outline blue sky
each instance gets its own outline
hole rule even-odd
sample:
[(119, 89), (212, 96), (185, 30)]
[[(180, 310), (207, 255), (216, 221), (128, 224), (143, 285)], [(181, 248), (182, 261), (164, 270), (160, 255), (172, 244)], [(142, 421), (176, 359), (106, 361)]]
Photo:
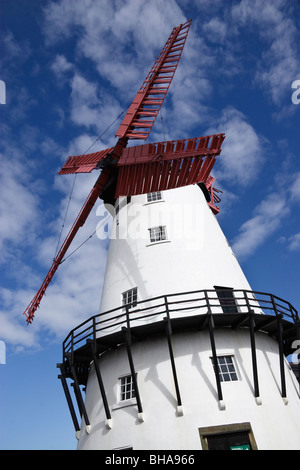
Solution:
[[(61, 343), (72, 328), (98, 311), (104, 273), (108, 241), (95, 236), (61, 266), (51, 284), (32, 325), (27, 326), (23, 312), (44, 279), (54, 256), (68, 202), (70, 203), (63, 234), (67, 232), (97, 177), (96, 173), (76, 176), (71, 200), (70, 193), (75, 177), (56, 174), (68, 156), (83, 153), (96, 141), (90, 152), (113, 146), (119, 121), (103, 133), (131, 101), (173, 28), (191, 18), (192, 24), (182, 58), (160, 115), (150, 135), (151, 141), (185, 138), (220, 132), (226, 133), (223, 151), (214, 168), (215, 186), (223, 191), (218, 219), (253, 289), (272, 293), (291, 302), (297, 310), (300, 306), (299, 272), (300, 262), (300, 174), (299, 151), (300, 107), (295, 80), (300, 80), (300, 2), (289, 0), (107, 0), (40, 0), (1, 0), (1, 79), (6, 83), (6, 103), (0, 105), (1, 120), (0, 251), (1, 272), (0, 339), (5, 345), (5, 364), (0, 364), (0, 449), (74, 449), (76, 445), (72, 423), (57, 374), (56, 363), (61, 362)], [(74, 249), (92, 233), (103, 218), (103, 207), (99, 201), (73, 244)]]

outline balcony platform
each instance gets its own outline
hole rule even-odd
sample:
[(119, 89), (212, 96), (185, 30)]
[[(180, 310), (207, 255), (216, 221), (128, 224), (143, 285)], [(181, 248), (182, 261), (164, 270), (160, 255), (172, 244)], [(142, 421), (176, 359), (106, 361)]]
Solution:
[[(81, 393), (80, 386), (86, 387), (91, 366), (94, 363), (108, 422), (111, 418), (98, 361), (99, 355), (122, 345), (126, 348), (132, 377), (136, 376), (131, 348), (133, 343), (142, 341), (147, 338), (160, 336), (167, 339), (177, 396), (178, 406), (182, 406), (171, 339), (172, 335), (190, 331), (208, 331), (211, 347), (211, 352), (215, 366), (217, 362), (217, 346), (215, 340), (215, 330), (237, 330), (242, 328), (249, 332), (251, 351), (255, 397), (259, 398), (259, 387), (256, 354), (256, 336), (259, 331), (275, 339), (278, 343), (282, 398), (286, 399), (286, 390), (284, 364), (284, 357), (296, 352), (293, 342), (300, 339), (300, 323), (298, 313), (292, 305), (272, 294), (241, 290), (233, 290), (228, 298), (228, 291), (224, 291), (224, 298), (219, 291), (217, 296), (215, 290), (206, 290), (172, 294), (137, 302), (133, 305), (127, 305), (93, 316), (72, 330), (63, 343), (63, 362), (57, 365), (61, 372), (60, 377), (64, 389), (76, 430), (79, 428), (66, 379), (72, 379), (78, 405), (87, 425), (89, 421)], [(219, 374), (216, 372), (216, 385), (220, 404), (223, 399)], [(137, 382), (135, 386), (139, 415), (143, 413)]]

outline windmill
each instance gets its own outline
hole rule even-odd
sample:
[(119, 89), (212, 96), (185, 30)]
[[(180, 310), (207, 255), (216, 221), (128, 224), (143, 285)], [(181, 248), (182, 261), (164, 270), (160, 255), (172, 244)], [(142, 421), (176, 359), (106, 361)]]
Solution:
[(69, 157), (59, 174), (86, 173), (98, 168), (101, 172), (54, 260), (40, 288), (24, 312), (27, 323), (31, 323), (48, 286), (80, 227), (84, 224), (98, 198), (111, 203), (121, 196), (130, 196), (169, 189), (199, 183), (205, 184), (212, 197), (210, 203), (212, 210), (217, 213), (219, 209), (215, 204), (219, 199), (212, 185), (213, 179), (210, 174), (217, 155), (221, 152), (221, 145), (225, 137), (224, 134), (156, 143), (125, 148), (129, 140), (142, 140), (146, 141), (163, 103), (177, 68), (191, 24), (190, 20), (173, 29), (166, 43), (142, 84), (127, 112), (116, 134), (118, 138), (116, 146), (94, 153)]
[[(112, 228), (123, 225), (121, 214), (138, 204), (140, 211), (134, 218), (147, 237), (135, 237), (136, 224), (128, 223), (128, 238), (111, 237), (99, 313), (74, 328), (63, 342), (63, 361), (57, 365), (76, 433), (79, 449), (164, 449), (235, 449), (300, 449), (299, 383), (285, 357), (293, 352), (293, 342), (300, 339), (300, 325), (298, 313), (290, 303), (270, 293), (253, 291), (217, 221), (219, 196), (211, 172), (225, 136), (221, 134), (126, 147), (129, 139), (146, 140), (161, 107), (179, 62), (191, 23), (187, 21), (174, 29), (129, 108), (116, 134), (118, 140), (114, 147), (86, 155), (69, 157), (59, 174), (86, 172), (99, 169), (101, 173), (85, 202), (40, 289), (25, 311), (27, 322), (31, 323), (44, 293), (79, 228), (83, 225), (97, 199), (116, 206)], [(193, 228), (194, 244), (190, 247), (188, 231), (183, 237), (175, 237), (190, 217), (188, 209), (196, 206), (196, 215), (200, 215), (200, 224)], [(175, 229), (170, 235), (168, 221), (176, 219)], [(68, 379), (75, 394), (75, 406), (71, 396)], [(189, 215), (180, 219), (180, 208)], [(188, 463), (186, 450), (181, 463)]]

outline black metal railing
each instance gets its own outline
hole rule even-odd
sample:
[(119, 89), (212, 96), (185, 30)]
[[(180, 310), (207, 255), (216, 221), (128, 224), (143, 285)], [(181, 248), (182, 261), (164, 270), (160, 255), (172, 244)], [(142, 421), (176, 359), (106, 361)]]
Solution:
[[(84, 418), (86, 426), (91, 426), (80, 387), (87, 385), (92, 360), (93, 362), (106, 415), (106, 425), (110, 427), (111, 415), (107, 393), (102, 377), (98, 359), (100, 353), (120, 344), (125, 345), (127, 353), (132, 377), (137, 378), (132, 351), (132, 334), (139, 339), (144, 335), (159, 332), (165, 335), (167, 339), (178, 407), (182, 405), (179, 382), (171, 338), (173, 330), (180, 331), (184, 328), (208, 329), (215, 374), (218, 399), (221, 405), (223, 401), (222, 384), (218, 373), (217, 350), (214, 330), (219, 327), (236, 329), (242, 327), (249, 328), (253, 376), (253, 388), (256, 399), (260, 397), (256, 351), (255, 334), (257, 330), (262, 331), (275, 337), (279, 344), (280, 390), (282, 398), (286, 399), (287, 395), (284, 361), (284, 356), (290, 354), (293, 339), (300, 339), (300, 324), (297, 310), (288, 302), (271, 294), (246, 290), (237, 290), (218, 288), (211, 290), (195, 291), (165, 295), (125, 305), (93, 316), (72, 330), (63, 343), (63, 363), (56, 365), (60, 370), (59, 377), (62, 383), (75, 429), (79, 432), (80, 426), (67, 382), (68, 377), (72, 381), (80, 416)], [(141, 416), (143, 409), (137, 379), (134, 383), (138, 411)]]
[(123, 327), (129, 328), (135, 326), (150, 324), (162, 320), (166, 317), (171, 320), (177, 318), (212, 313), (235, 314), (252, 313), (277, 316), (295, 325), (299, 320), (298, 311), (288, 302), (272, 294), (247, 290), (212, 289), (164, 295), (136, 302), (132, 305), (128, 304), (96, 315), (86, 320), (71, 331), (63, 343), (63, 354), (70, 354), (86, 344), (87, 340), (94, 340), (105, 337), (122, 330)]

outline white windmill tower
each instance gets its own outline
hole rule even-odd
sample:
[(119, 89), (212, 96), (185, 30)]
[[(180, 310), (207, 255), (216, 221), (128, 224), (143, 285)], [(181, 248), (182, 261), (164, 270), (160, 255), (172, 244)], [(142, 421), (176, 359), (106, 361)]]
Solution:
[[(191, 23), (190, 21), (174, 29), (136, 96), (117, 133), (118, 140), (115, 147), (91, 154), (69, 158), (60, 173), (86, 172), (97, 168), (103, 170), (68, 235), (42, 286), (25, 312), (29, 324), (48, 285), (77, 231), (82, 226), (98, 196), (112, 208), (113, 220), (100, 312), (71, 331), (63, 345), (63, 362), (59, 365), (60, 375), (77, 435), (79, 449), (179, 449), (300, 449), (300, 402), (299, 385), (286, 359), (292, 351), (292, 342), (300, 336), (298, 314), (291, 304), (272, 294), (252, 291), (216, 219), (218, 197), (210, 174), (224, 138), (223, 134), (125, 148), (129, 139), (146, 139), (162, 104), (178, 64)], [(79, 424), (67, 379), (71, 379), (81, 420)], [(83, 399), (82, 386), (87, 393)]]

